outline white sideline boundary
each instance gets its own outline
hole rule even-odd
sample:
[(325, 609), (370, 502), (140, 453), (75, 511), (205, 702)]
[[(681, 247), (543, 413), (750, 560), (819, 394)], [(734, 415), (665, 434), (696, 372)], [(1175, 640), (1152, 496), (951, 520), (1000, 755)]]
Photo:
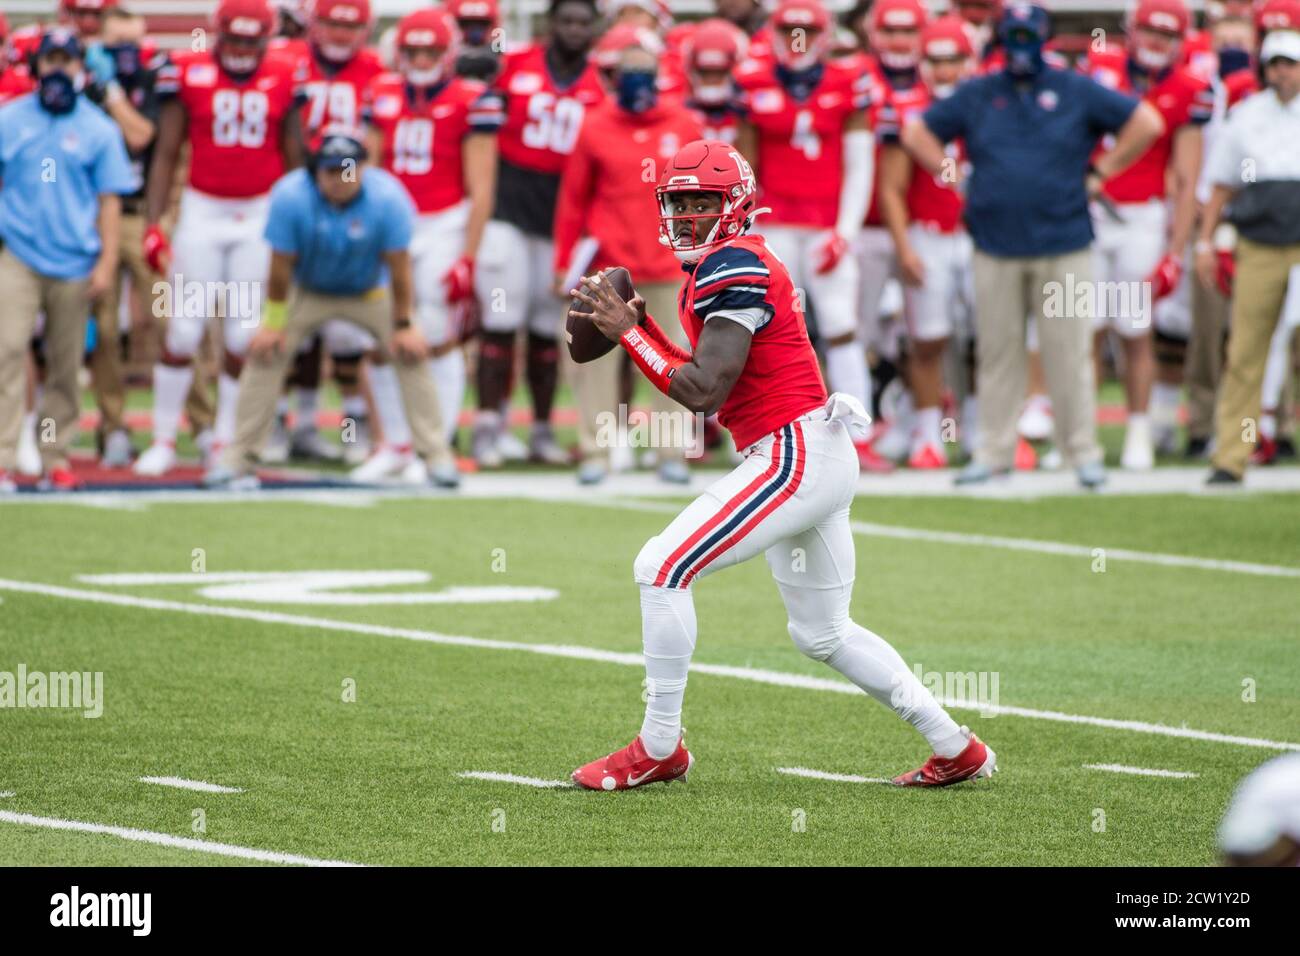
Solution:
[[(270, 611), (179, 602), (0, 578), (0, 590), (118, 606), (251, 621), (346, 633), (404, 639), (425, 643), (480, 649), (524, 652), (547, 656), (643, 667), (643, 655), (574, 645), (547, 644), (487, 639)], [(1058, 711), (940, 699), (942, 704), (953, 709), (977, 710), (987, 714), (1012, 716), (1219, 743), (1274, 750), (1300, 751), (1300, 743), (1277, 741), (1132, 720), (1069, 714)], [(846, 681), (778, 671), (723, 665), (692, 663), (690, 669), (693, 673), (737, 679), (774, 686), (859, 695), (863, 691)]]
[(459, 778), (516, 784), (545, 789), (554, 788), (571, 788), (575, 786), (571, 780), (552, 780), (491, 771), (465, 771), (457, 774)]
[(1194, 772), (1176, 771), (1163, 769), (1135, 767), (1117, 764), (1084, 764), (1084, 769), (1132, 775), (1178, 779), (1196, 779), (1200, 775)]
[(801, 767), (776, 767), (776, 772), (787, 775), (819, 780), (860, 784), (892, 784), (892, 780), (885, 778), (879, 778), (848, 774), (836, 773)]
[(190, 851), (268, 863), (317, 867), (354, 867), (365, 865), (344, 861), (319, 859), (292, 854), (181, 837), (165, 833), (72, 820), (39, 816), (0, 810), (0, 822), (47, 829), (113, 836), (119, 839)]
[(217, 794), (235, 794), (245, 792), (242, 788), (231, 787), (170, 776), (143, 776), (138, 778), (139, 782), (193, 791)]

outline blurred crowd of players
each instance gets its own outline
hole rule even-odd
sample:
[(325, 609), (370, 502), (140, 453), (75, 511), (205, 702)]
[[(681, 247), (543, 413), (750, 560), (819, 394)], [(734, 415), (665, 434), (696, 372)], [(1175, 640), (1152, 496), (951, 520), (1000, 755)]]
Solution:
[[(97, 449), (104, 466), (160, 477), (175, 467), (177, 434), (186, 420), (202, 453), (215, 461), (234, 438), (240, 374), (255, 326), (226, 291), (265, 282), (270, 249), (264, 236), (271, 186), (310, 154), (326, 128), (363, 130), (370, 160), (406, 185), (419, 217), (411, 244), (415, 315), (450, 441), (482, 470), (525, 458), (555, 466), (574, 464), (586, 484), (640, 463), (671, 483), (690, 480), (682, 448), (627, 452), (600, 439), (600, 417), (631, 401), (633, 381), (619, 352), (597, 369), (567, 363), (562, 337), (566, 291), (585, 270), (626, 265), (642, 290), (662, 288), (656, 318), (669, 318), (680, 270), (670, 250), (645, 241), (658, 172), (644, 173), (694, 137), (732, 141), (753, 161), (767, 213), (758, 226), (801, 288), (830, 389), (859, 395), (878, 416), (874, 434), (858, 448), (863, 469), (941, 468), (978, 447), (972, 276), (960, 176), (929, 175), (900, 144), (900, 129), (967, 78), (1004, 69), (999, 0), (960, 0), (941, 13), (915, 0), (866, 1), (836, 18), (815, 0), (717, 0), (714, 18), (677, 23), (664, 0), (552, 0), (541, 36), (521, 43), (506, 35), (496, 0), (455, 0), (412, 13), (378, 36), (369, 0), (221, 0), (207, 34), (193, 49), (163, 50), (146, 35), (146, 21), (111, 0), (62, 0), (58, 19), (80, 39), (84, 89), (119, 125), (139, 182), (122, 200), (117, 274), (86, 308), (96, 321), (85, 351), (98, 412)], [(1213, 449), (1215, 392), (1223, 372), (1233, 280), (1232, 231), (1216, 233), (1212, 275), (1192, 267), (1194, 222), (1209, 193), (1201, 161), (1229, 108), (1261, 87), (1258, 52), (1267, 32), (1300, 30), (1300, 0), (1211, 2), (1199, 30), (1180, 0), (1141, 0), (1128, 15), (1124, 33), (1048, 43), (1049, 63), (1148, 101), (1162, 113), (1166, 130), (1139, 162), (1107, 182), (1095, 205), (1094, 280), (1145, 283), (1154, 300), (1150, 312), (1099, 319), (1094, 361), (1114, 364), (1127, 396), (1122, 468), (1151, 469), (1157, 452), (1202, 459)], [(262, 461), (345, 460), (359, 482), (426, 476), (412, 465), (411, 430), (394, 377), (363, 329), (332, 322), (297, 354)], [(1293, 456), (1290, 383), (1300, 288), (1279, 321), (1262, 387), (1255, 462)], [(77, 487), (64, 444), (42, 448), (41, 339), (31, 347), (22, 425), (7, 467), (57, 488)], [(125, 423), (128, 335), (155, 335), (151, 439), (134, 441)], [(36, 87), (42, 24), (5, 32), (0, 102), (25, 96)], [(1034, 442), (1052, 438), (1053, 416), (1041, 365), (1033, 363), (1018, 425), (1017, 467), (1035, 467)], [(316, 427), (323, 367), (342, 393), (343, 442), (331, 440)], [(552, 424), (557, 387), (567, 376), (577, 404), (578, 447), (563, 447)], [(516, 378), (526, 380), (532, 415), (526, 442), (508, 426)], [(156, 283), (174, 281), (169, 310), (155, 307)], [(472, 379), (475, 407), (467, 428), (458, 427)], [(728, 454), (727, 437), (707, 427), (707, 443)], [(205, 291), (197, 309), (182, 291), (194, 281)], [(1025, 317), (1031, 355), (1039, 315)], [(1186, 444), (1174, 447), (1185, 402)]]

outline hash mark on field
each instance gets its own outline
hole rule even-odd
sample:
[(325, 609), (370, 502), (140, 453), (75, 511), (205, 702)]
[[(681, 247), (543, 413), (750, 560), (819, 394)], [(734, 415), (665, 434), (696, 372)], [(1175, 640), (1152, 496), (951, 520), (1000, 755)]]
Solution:
[(165, 833), (72, 820), (45, 817), (0, 810), (0, 822), (57, 830), (106, 835), (129, 841), (261, 862), (308, 866), (351, 867), (365, 865), (343, 861), (319, 859), (291, 854), (181, 837)]
[(222, 794), (231, 794), (244, 792), (242, 788), (236, 788), (170, 776), (143, 776), (139, 778), (139, 782), (195, 791)]
[(457, 774), (458, 777), (496, 782), (512, 783), (530, 786), (538, 788), (562, 788), (574, 786), (571, 780), (549, 780), (506, 773), (486, 771), (466, 771)]
[[(309, 628), (359, 635), (387, 637), (446, 646), (518, 652), (644, 668), (644, 659), (641, 653), (619, 652), (586, 646), (488, 639), (256, 609), (199, 604), (64, 587), (42, 583), (0, 578), (0, 590), (112, 605)], [(1070, 714), (1056, 711), (939, 698), (942, 705), (954, 709), (978, 710), (985, 714), (1012, 716), (1274, 750), (1300, 751), (1300, 743), (1255, 738), (1140, 721)], [(771, 686), (858, 695), (863, 691), (846, 681), (793, 673), (735, 666), (691, 663), (690, 672), (754, 682)]]
[(800, 767), (779, 767), (774, 769), (779, 773), (806, 778), (830, 781), (860, 784), (892, 784), (892, 780), (887, 778), (878, 778), (847, 774), (835, 773)]
[(1117, 764), (1084, 764), (1084, 769), (1145, 776), (1182, 779), (1195, 779), (1200, 775), (1193, 772), (1176, 771), (1160, 769), (1134, 767)]

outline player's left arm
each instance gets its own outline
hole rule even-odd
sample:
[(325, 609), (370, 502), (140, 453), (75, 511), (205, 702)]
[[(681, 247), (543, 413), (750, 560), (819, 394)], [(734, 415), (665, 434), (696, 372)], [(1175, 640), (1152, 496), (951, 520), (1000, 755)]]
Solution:
[(475, 132), (465, 137), (462, 148), (463, 156), (464, 187), (470, 201), (470, 208), (463, 254), (471, 260), (475, 258), (480, 245), (485, 227), (493, 209), (497, 164), (497, 142), (495, 133)]
[(572, 295), (590, 310), (590, 314), (575, 313), (592, 321), (607, 337), (623, 346), (653, 385), (689, 410), (709, 415), (716, 412), (730, 393), (747, 361), (753, 333), (750, 327), (718, 314), (705, 323), (692, 354), (672, 345), (645, 310), (644, 299), (639, 295), (625, 302), (611, 284), (599, 274), (583, 279)]
[(303, 165), (306, 151), (305, 131), (302, 116), (302, 106), (300, 102), (295, 102), (286, 114), (281, 126), (281, 150), (286, 172)]
[(1200, 176), (1203, 153), (1203, 131), (1201, 125), (1185, 124), (1174, 135), (1171, 163), (1172, 179), (1171, 188), (1174, 201), (1169, 246), (1170, 253), (1181, 255), (1190, 239), (1197, 211), (1196, 186)]

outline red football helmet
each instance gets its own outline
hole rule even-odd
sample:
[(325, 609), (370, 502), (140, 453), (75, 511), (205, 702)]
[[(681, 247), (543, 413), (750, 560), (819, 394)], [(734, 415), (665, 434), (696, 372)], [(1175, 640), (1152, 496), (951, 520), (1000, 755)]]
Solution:
[(1285, 30), (1300, 31), (1300, 0), (1266, 0), (1255, 12), (1255, 23), (1259, 39), (1262, 40), (1265, 34), (1273, 30)]
[(921, 47), (923, 57), (928, 60), (947, 60), (974, 57), (974, 51), (963, 21), (955, 16), (948, 15), (929, 22), (924, 27), (921, 32)]
[[(447, 75), (449, 66), (455, 63), (460, 37), (456, 22), (446, 9), (434, 7), (418, 10), (402, 18), (397, 25), (396, 50), (398, 69), (406, 80), (416, 86), (433, 86)], [(435, 58), (432, 66), (416, 65), (412, 58), (421, 51), (432, 52)]]
[(465, 44), (476, 47), (486, 45), (491, 41), (493, 33), (500, 25), (500, 20), (497, 0), (448, 0), (445, 7), (459, 25)]
[(1001, 15), (1002, 5), (1001, 0), (955, 0), (954, 11), (963, 21), (979, 26), (994, 25)]
[(117, 6), (119, 0), (61, 0), (60, 7), (63, 21), (72, 24), (81, 37), (86, 39), (96, 37), (102, 28), (103, 14), (106, 9)]
[[(656, 196), (660, 209), (659, 241), (673, 250), (682, 262), (695, 262), (708, 253), (738, 238), (749, 229), (756, 214), (757, 192), (755, 177), (751, 165), (735, 148), (724, 142), (715, 140), (697, 140), (681, 148), (667, 165), (656, 188)], [(720, 215), (674, 214), (670, 203), (675, 194), (699, 192), (717, 193), (723, 198)], [(700, 219), (713, 219), (706, 235), (700, 236)], [(690, 226), (683, 235), (677, 233), (681, 223)]]
[(617, 24), (623, 11), (628, 8), (639, 9), (653, 19), (659, 32), (664, 33), (673, 26), (673, 13), (666, 0), (600, 0), (598, 7), (602, 17), (611, 24)]
[(230, 73), (238, 75), (253, 73), (259, 66), (274, 28), (275, 16), (267, 0), (221, 0), (213, 15), (213, 29), (216, 36), (215, 55), (222, 67)]
[(877, 0), (870, 13), (869, 34), (871, 49), (882, 65), (889, 69), (902, 71), (915, 68), (919, 63), (921, 56), (921, 31), (928, 21), (927, 11), (919, 0)]
[(1138, 65), (1147, 71), (1162, 71), (1181, 59), (1181, 46), (1190, 24), (1190, 15), (1183, 0), (1140, 0), (1130, 19), (1128, 42), (1130, 54)]
[(589, 57), (598, 70), (607, 73), (617, 68), (621, 53), (628, 48), (638, 47), (658, 56), (664, 52), (664, 44), (657, 34), (648, 28), (629, 24), (617, 24), (602, 35), (593, 48)]
[(806, 70), (827, 59), (833, 43), (830, 14), (819, 0), (780, 0), (769, 21), (773, 35), (772, 46), (773, 54), (780, 64), (793, 71)]
[(346, 64), (364, 47), (369, 37), (372, 24), (372, 14), (369, 0), (314, 0), (310, 9), (308, 32), (309, 41), (321, 57), (328, 62), (336, 64)]
[(683, 46), (682, 57), (694, 100), (701, 104), (712, 105), (724, 103), (734, 95), (733, 85), (727, 77), (722, 82), (704, 83), (701, 77), (702, 72), (731, 74), (738, 63), (743, 59), (748, 43), (748, 36), (732, 22), (719, 18), (702, 21), (692, 32)]

